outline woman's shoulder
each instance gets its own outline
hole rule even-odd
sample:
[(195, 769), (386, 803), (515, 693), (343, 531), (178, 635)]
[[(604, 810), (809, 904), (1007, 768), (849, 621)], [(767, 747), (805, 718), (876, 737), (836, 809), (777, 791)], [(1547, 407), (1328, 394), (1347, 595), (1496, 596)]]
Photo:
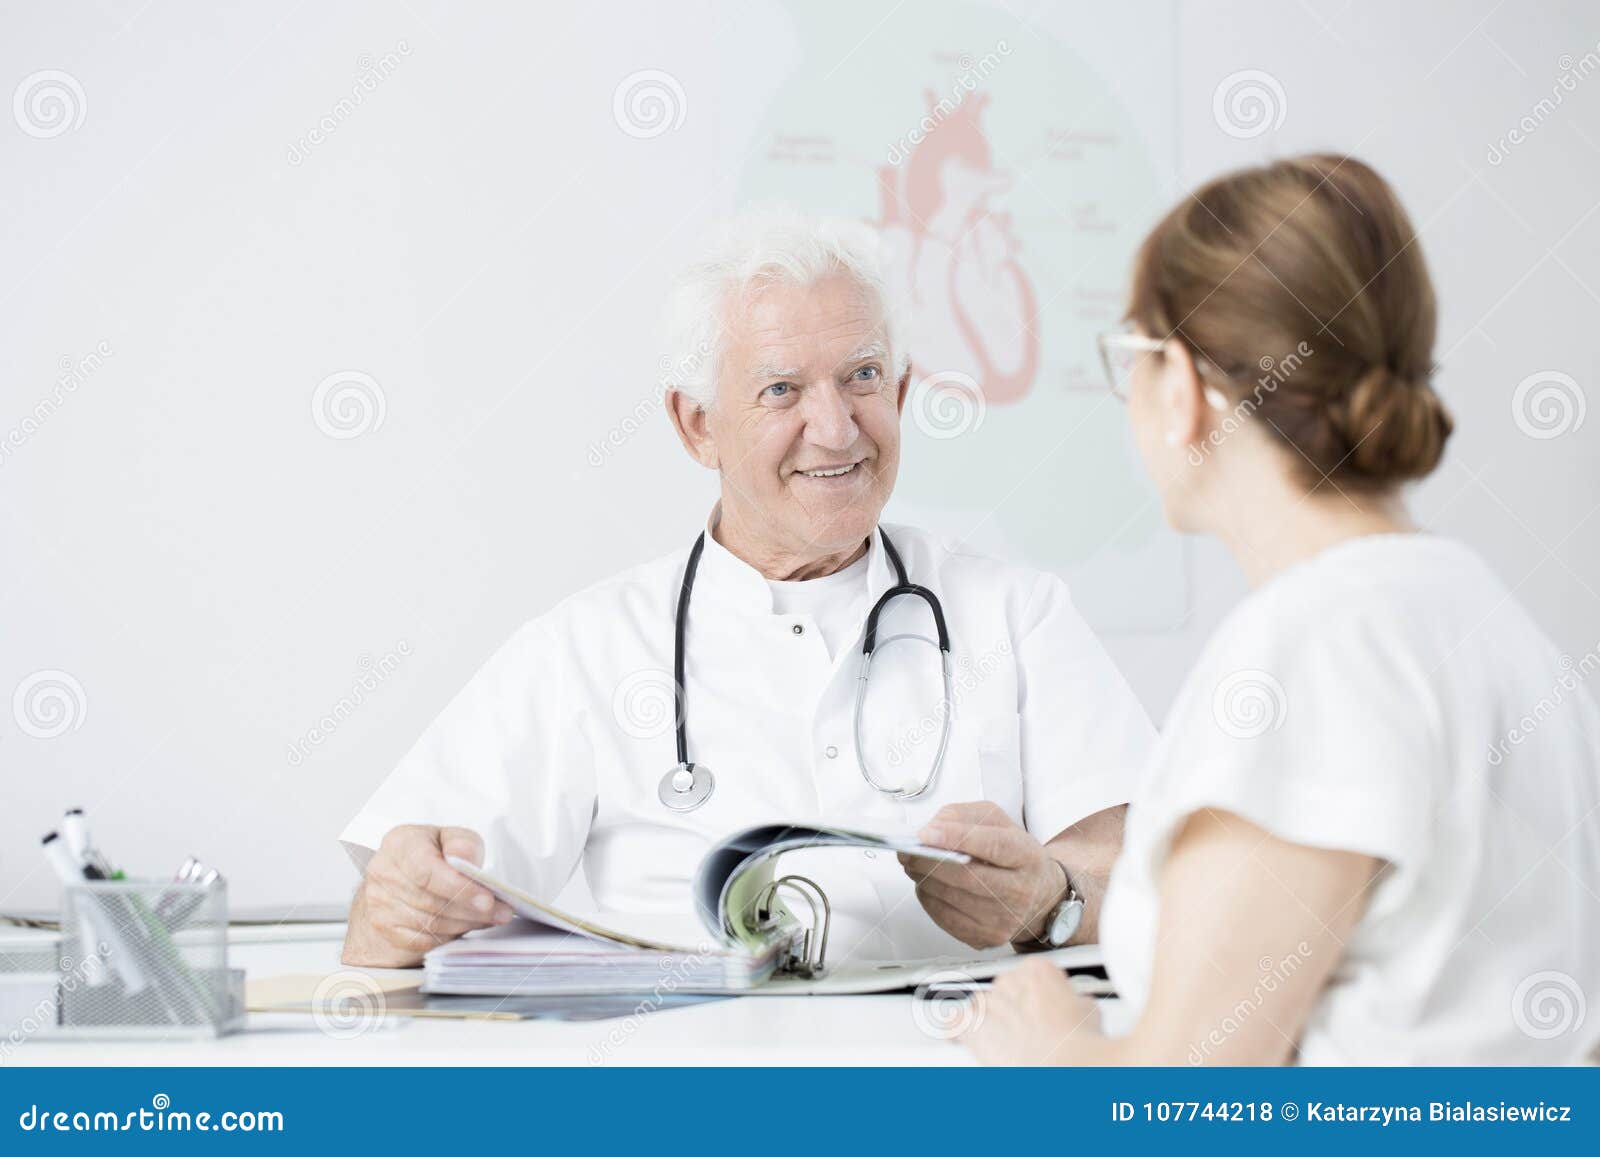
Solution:
[(1182, 702), (1192, 711), (1240, 681), (1296, 692), (1299, 699), (1332, 697), (1350, 709), (1376, 715), (1401, 698), (1420, 705), (1433, 702), (1440, 693), (1435, 673), (1462, 646), (1501, 646), (1514, 651), (1543, 642), (1531, 621), (1482, 629), (1491, 618), (1521, 615), (1497, 578), (1472, 550), (1453, 540), (1426, 535), (1395, 535), (1348, 540), (1285, 570), (1248, 595), (1226, 615), (1206, 643), (1185, 684)]
[(1345, 632), (1365, 626), (1383, 627), (1404, 636), (1433, 625), (1453, 627), (1456, 620), (1473, 618), (1507, 597), (1505, 586), (1476, 552), (1455, 539), (1423, 533), (1369, 535), (1344, 540), (1283, 571), (1245, 598), (1224, 620), (1217, 634), (1221, 640), (1263, 632), (1280, 639), (1287, 630), (1302, 638)]

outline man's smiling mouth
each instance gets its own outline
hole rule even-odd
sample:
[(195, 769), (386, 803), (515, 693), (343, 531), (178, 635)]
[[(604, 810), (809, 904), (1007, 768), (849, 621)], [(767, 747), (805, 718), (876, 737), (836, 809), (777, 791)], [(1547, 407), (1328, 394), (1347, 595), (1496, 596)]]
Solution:
[(807, 470), (800, 470), (796, 472), (808, 478), (829, 478), (840, 477), (853, 472), (862, 464), (858, 462), (839, 466), (823, 467)]

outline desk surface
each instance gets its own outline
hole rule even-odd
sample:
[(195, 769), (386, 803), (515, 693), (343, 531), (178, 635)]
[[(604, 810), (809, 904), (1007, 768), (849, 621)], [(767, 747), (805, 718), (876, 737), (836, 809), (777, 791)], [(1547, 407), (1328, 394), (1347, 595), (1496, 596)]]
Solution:
[[(735, 998), (604, 1021), (479, 1021), (390, 1017), (347, 1036), (322, 1032), (309, 1014), (255, 1014), (245, 1031), (214, 1040), (53, 1040), (47, 1032), (28, 1039), (6, 1056), (7, 1065), (610, 1065), (958, 1065), (971, 1063), (968, 1051), (945, 1040), (917, 1014), (910, 994), (837, 997), (810, 996)], [(284, 973), (330, 973), (337, 970), (342, 925), (292, 928), (269, 940), (265, 930), (239, 930), (230, 948), (230, 963), (257, 979)], [(373, 969), (374, 976), (398, 975)]]

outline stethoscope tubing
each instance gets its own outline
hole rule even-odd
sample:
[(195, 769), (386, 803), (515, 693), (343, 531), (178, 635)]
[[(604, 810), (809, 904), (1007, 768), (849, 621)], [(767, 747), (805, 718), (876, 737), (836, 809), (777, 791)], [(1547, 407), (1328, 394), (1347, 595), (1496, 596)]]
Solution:
[[(877, 530), (898, 581), (878, 598), (867, 617), (862, 647), (862, 660), (855, 697), (853, 735), (858, 763), (864, 780), (878, 793), (900, 800), (916, 798), (930, 791), (942, 767), (949, 742), (953, 715), (952, 665), (948, 629), (940, 600), (929, 588), (910, 582), (903, 561), (881, 525)], [(928, 776), (916, 788), (894, 788), (883, 785), (872, 772), (866, 760), (862, 719), (866, 690), (877, 639), (878, 621), (883, 611), (895, 598), (913, 596), (925, 602), (933, 616), (941, 665), (943, 696), (940, 740)], [(693, 586), (707, 537), (703, 530), (696, 540), (687, 559), (676, 608), (674, 639), (674, 691), (676, 764), (663, 781), (661, 792), (663, 803), (675, 810), (693, 810), (710, 797), (711, 785), (708, 769), (698, 769), (688, 759), (686, 685), (687, 620)], [(667, 782), (687, 774), (688, 783), (695, 784), (697, 774), (706, 779), (679, 808), (669, 801), (673, 798)], [(899, 635), (893, 639), (922, 637)]]

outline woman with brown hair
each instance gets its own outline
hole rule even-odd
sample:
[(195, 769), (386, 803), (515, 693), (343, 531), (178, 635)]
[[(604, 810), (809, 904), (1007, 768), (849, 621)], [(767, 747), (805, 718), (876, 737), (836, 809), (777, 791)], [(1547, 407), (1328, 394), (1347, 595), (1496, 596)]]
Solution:
[(1096, 1007), (1042, 961), (1012, 972), (980, 1000), (967, 1041), (981, 1058), (1004, 1063), (1559, 1063), (1583, 1056), (1600, 1036), (1600, 1017), (1584, 1017), (1586, 998), (1600, 993), (1600, 713), (1581, 682), (1591, 666), (1561, 655), (1474, 552), (1413, 525), (1400, 489), (1438, 464), (1453, 423), (1431, 384), (1436, 302), (1413, 226), (1384, 179), (1353, 158), (1309, 155), (1225, 176), (1186, 198), (1153, 230), (1136, 259), (1126, 332), (1101, 339), (1111, 388), (1127, 401), (1137, 446), (1174, 527), (1221, 538), (1253, 589), (1219, 627), (1178, 696), (1136, 795), (1100, 926), (1108, 969), (1122, 999), (1126, 1036), (1103, 1036)]

